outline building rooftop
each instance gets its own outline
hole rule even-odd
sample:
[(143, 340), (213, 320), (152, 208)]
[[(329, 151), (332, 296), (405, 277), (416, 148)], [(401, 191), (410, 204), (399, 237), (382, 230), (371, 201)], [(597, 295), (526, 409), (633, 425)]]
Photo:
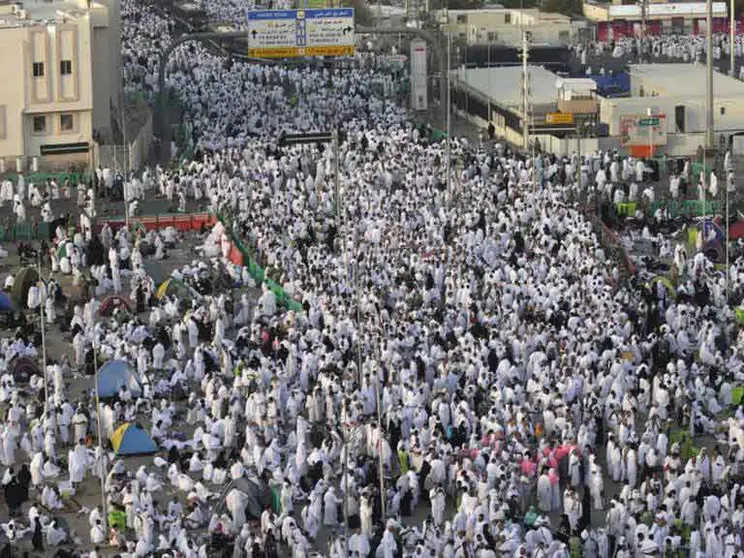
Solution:
[[(507, 67), (468, 69), (455, 72), (458, 78), (470, 87), (483, 95), (491, 98), (493, 102), (505, 107), (521, 106), (522, 93), (522, 66), (511, 66)], [(541, 67), (535, 66), (529, 66), (530, 79), (531, 101), (533, 105), (545, 105), (557, 102), (557, 85), (559, 76)]]
[[(634, 80), (640, 80), (646, 88), (651, 88), (660, 96), (682, 96), (690, 98), (706, 96), (706, 69), (704, 65), (682, 64), (639, 64), (630, 66), (631, 85)], [(744, 97), (744, 82), (714, 71), (713, 86), (715, 97), (720, 98)]]
[(439, 10), (438, 17), (439, 18), (446, 13), (451, 17), (455, 17), (459, 15), (475, 15), (493, 13), (503, 13), (508, 12), (518, 19), (519, 14), (523, 14), (526, 20), (532, 18), (534, 22), (543, 23), (560, 22), (571, 21), (570, 17), (563, 14), (551, 12), (544, 12), (536, 8), (506, 8), (502, 6), (495, 6), (491, 5), (483, 8), (473, 9), (461, 9)]
[(88, 2), (83, 2), (82, 7), (80, 2), (73, 0), (63, 1), (28, 1), (11, 4), (0, 5), (0, 27), (13, 27), (32, 26), (54, 22), (60, 22), (74, 20), (87, 13)]

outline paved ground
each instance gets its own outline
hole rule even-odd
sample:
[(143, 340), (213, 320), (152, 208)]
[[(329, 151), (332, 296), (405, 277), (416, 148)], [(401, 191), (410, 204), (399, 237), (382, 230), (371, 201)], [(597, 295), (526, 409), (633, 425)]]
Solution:
[[(82, 547), (89, 548), (89, 529), (86, 511), (101, 503), (100, 480), (90, 477), (79, 488), (74, 499), (63, 512), (57, 515), (65, 520), (72, 531), (81, 537)], [(193, 249), (202, 243), (202, 238), (196, 233), (186, 233), (181, 242), (168, 253), (168, 258), (162, 261), (162, 270), (165, 275), (198, 257)], [(72, 357), (71, 340), (68, 333), (63, 333), (58, 324), (46, 328), (46, 343), (47, 357), (58, 359), (64, 354)], [(15, 242), (5, 242), (2, 247), (10, 252), (7, 258), (0, 260), (0, 280), (3, 281), (8, 274), (16, 273), (20, 266)], [(79, 375), (68, 378), (68, 392), (71, 402), (79, 399), (81, 395), (92, 390), (94, 385), (93, 379)], [(124, 203), (104, 200), (99, 202), (100, 211), (103, 216), (124, 215)], [(166, 200), (152, 197), (141, 205), (148, 214), (167, 212), (169, 208)], [(57, 215), (76, 211), (75, 199), (54, 201), (52, 207)], [(126, 458), (127, 469), (134, 472), (141, 465), (152, 466), (152, 457)], [(13, 222), (8, 205), (0, 209), (0, 222)], [(0, 498), (0, 523), (7, 521), (8, 515), (7, 509)], [(31, 500), (23, 506), (23, 520), (27, 520), (26, 513), (34, 499), (39, 496), (32, 491)], [(165, 491), (155, 498), (165, 505), (172, 495)], [(31, 551), (30, 540), (24, 540), (18, 544), (18, 549)], [(39, 210), (29, 208), (29, 220), (39, 220)], [(139, 416), (139, 422), (146, 428), (150, 428), (149, 416)], [(123, 278), (124, 294), (128, 296), (128, 280)], [(43, 554), (30, 554), (30, 556), (52, 556), (54, 552), (50, 550)], [(189, 203), (188, 211), (205, 209)], [(69, 277), (59, 277), (61, 284), (69, 284)], [(67, 448), (58, 448), (59, 454), (66, 456)], [(7, 336), (12, 332), (7, 330), (0, 330), (0, 335)], [(194, 432), (183, 424), (187, 436)], [(250, 290), (251, 295), (255, 298), (259, 295), (257, 290)], [(105, 556), (114, 556), (116, 552), (110, 551)], [(66, 467), (61, 478), (67, 478)], [(143, 314), (142, 318), (146, 320), (148, 316)]]

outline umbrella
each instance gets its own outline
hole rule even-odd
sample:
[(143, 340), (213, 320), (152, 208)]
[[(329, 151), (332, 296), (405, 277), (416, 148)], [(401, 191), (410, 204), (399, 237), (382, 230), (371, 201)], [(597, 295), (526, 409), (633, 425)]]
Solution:
[(31, 377), (37, 375), (41, 375), (38, 365), (29, 357), (18, 357), (11, 361), (12, 368), (12, 372), (14, 379), (17, 383), (28, 383)]
[(19, 271), (14, 280), (11, 295), (13, 301), (16, 306), (20, 308), (25, 308), (27, 296), (29, 289), (38, 281), (39, 277), (37, 270), (35, 268), (25, 267)]

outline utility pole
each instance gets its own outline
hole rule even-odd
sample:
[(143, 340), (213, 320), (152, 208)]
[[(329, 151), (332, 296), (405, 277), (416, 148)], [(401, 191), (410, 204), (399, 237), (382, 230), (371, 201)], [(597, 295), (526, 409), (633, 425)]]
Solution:
[(714, 148), (714, 117), (713, 113), (714, 109), (713, 102), (713, 51), (712, 18), (712, 0), (706, 0), (706, 61), (707, 65), (706, 100), (706, 149), (710, 149)]
[[(39, 249), (38, 260), (38, 273), (39, 295), (40, 324), (42, 347), (42, 369), (44, 381), (44, 414), (46, 420), (46, 413), (50, 407), (48, 395), (48, 376), (45, 331), (45, 323), (44, 308), (46, 301), (46, 297), (50, 296), (47, 286), (42, 277), (42, 253)], [(46, 295), (41, 297), (42, 292)]]
[(641, 43), (639, 51), (639, 63), (643, 63), (643, 51), (646, 40), (647, 32), (647, 20), (648, 4), (648, 0), (641, 0), (641, 13), (642, 17), (641, 38)]
[(736, 77), (735, 70), (735, 48), (734, 50), (736, 31), (735, 8), (735, 0), (730, 0), (730, 48), (729, 46), (730, 53), (730, 77)]
[(101, 407), (99, 389), (99, 370), (97, 356), (96, 335), (95, 331), (92, 346), (94, 363), (95, 385), (95, 397), (98, 444), (101, 462), (101, 477), (102, 523), (104, 534), (107, 530), (108, 515), (105, 485), (107, 474), (106, 460), (107, 456), (103, 439), (101, 417)]
[(447, 43), (446, 85), (446, 130), (445, 155), (446, 161), (445, 165), (446, 169), (446, 190), (448, 198), (452, 200), (451, 183), (451, 33), (448, 26)]
[(523, 31), (522, 34), (522, 98), (523, 144), (523, 148), (526, 152), (529, 146), (529, 72), (528, 63), (529, 49), (527, 36), (527, 32)]

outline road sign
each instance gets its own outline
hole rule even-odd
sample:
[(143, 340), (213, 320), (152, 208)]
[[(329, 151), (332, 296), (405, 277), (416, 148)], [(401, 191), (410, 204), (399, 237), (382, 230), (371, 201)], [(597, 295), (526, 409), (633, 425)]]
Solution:
[(620, 139), (622, 147), (635, 147), (666, 146), (667, 140), (666, 115), (661, 114), (653, 116), (639, 115), (624, 115), (620, 117)]
[(638, 126), (643, 127), (654, 126), (658, 126), (661, 120), (657, 117), (651, 117), (649, 118), (644, 118), (639, 120), (638, 122)]
[(546, 116), (546, 124), (562, 124), (570, 125), (574, 123), (574, 117), (572, 113), (548, 113)]
[(336, 56), (353, 55), (355, 46), (354, 17), (354, 8), (334, 8), (330, 9), (287, 10), (261, 10), (248, 12), (248, 56), (260, 58), (282, 58), (304, 56)]

